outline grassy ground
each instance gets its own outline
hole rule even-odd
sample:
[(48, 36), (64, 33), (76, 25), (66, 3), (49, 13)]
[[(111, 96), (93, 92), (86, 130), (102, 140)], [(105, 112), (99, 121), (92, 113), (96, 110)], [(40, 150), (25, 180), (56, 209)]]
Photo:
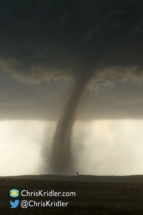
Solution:
[[(106, 215), (119, 214), (125, 215), (131, 214), (135, 215), (139, 214), (143, 214), (143, 184), (129, 183), (106, 183), (84, 182), (79, 182), (49, 181), (45, 180), (15, 179), (0, 179), (0, 215), (15, 214), (15, 215), (22, 214), (42, 215), (44, 214), (55, 215), (53, 214), (64, 215), (68, 215), (72, 214), (76, 215), (81, 214), (102, 214)], [(56, 201), (60, 200), (64, 202), (69, 202), (68, 206), (63, 208), (59, 207), (37, 207), (22, 209), (19, 205), (18, 208), (12, 209), (10, 207), (9, 200), (15, 200), (14, 198), (12, 199), (9, 195), (9, 189), (16, 188), (20, 190), (36, 191), (39, 190), (49, 191), (52, 190), (59, 192), (76, 192), (76, 197), (23, 197), (21, 196), (16, 199), (22, 200), (26, 200), (45, 201), (47, 200)]]

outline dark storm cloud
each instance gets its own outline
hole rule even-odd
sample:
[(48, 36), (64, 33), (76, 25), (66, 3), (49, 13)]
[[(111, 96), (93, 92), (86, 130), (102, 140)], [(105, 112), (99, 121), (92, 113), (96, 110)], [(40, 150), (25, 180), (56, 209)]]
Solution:
[[(68, 0), (63, 1), (51, 0), (45, 1), (11, 0), (5, 0), (0, 3), (1, 8), (0, 15), (0, 65), (1, 70), (11, 73), (14, 76), (32, 81), (45, 79), (46, 77), (65, 76), (87, 75), (92, 74), (98, 69), (113, 66), (131, 66), (142, 67), (142, 33), (143, 18), (142, 11), (143, 3), (140, 1), (109, 1), (107, 2), (102, 0), (98, 1), (91, 0), (87, 1)], [(86, 69), (83, 71), (84, 66)]]
[[(101, 81), (110, 85), (112, 79), (119, 77), (123, 79), (142, 78), (142, 71), (143, 65), (142, 61), (143, 43), (143, 34), (142, 30), (143, 16), (142, 10), (143, 6), (143, 1), (123, 0), (112, 0), (108, 1), (102, 0), (85, 0), (81, 1), (75, 0), (64, 0), (60, 1), (56, 0), (20, 0), (4, 0), (0, 2), (0, 57), (0, 68), (2, 72), (6, 72), (22, 81), (37, 82), (53, 78), (73, 78), (73, 89), (70, 93), (70, 97), (58, 123), (53, 145), (53, 150), (51, 163), (52, 171), (65, 173), (74, 171), (74, 168), (71, 151), (71, 143), (70, 138), (75, 117), (78, 105), (85, 88), (94, 75), (95, 82)], [(126, 68), (126, 71), (120, 71), (119, 68)], [(115, 71), (108, 72), (112, 67)]]
[(16, 79), (11, 77), (7, 74), (1, 72), (0, 77), (0, 119), (31, 119), (55, 121), (58, 119), (61, 113), (65, 98), (69, 92), (69, 85), (71, 85), (71, 82), (62, 80), (56, 81), (44, 82), (36, 84), (32, 84), (24, 82), (20, 82)]
[(111, 84), (113, 84), (112, 86), (109, 82), (109, 86), (103, 85), (101, 88), (100, 84), (97, 90), (93, 88), (90, 94), (88, 92), (84, 95), (82, 100), (79, 106), (78, 105), (77, 115), (77, 119), (81, 120), (81, 119), (86, 121), (91, 120), (109, 119), (110, 120), (119, 119), (117, 120), (124, 119), (143, 119), (143, 98), (142, 94), (143, 90), (143, 84), (138, 82), (136, 83), (129, 81), (125, 82), (125, 83), (118, 79), (116, 81)]
[[(57, 121), (61, 115), (65, 102), (68, 98), (69, 93), (71, 90), (72, 83), (69, 81), (60, 80), (56, 81), (44, 82), (32, 85), (29, 83), (21, 83), (17, 80), (11, 77), (6, 74), (2, 73), (0, 76), (0, 119), (35, 119), (53, 121)], [(129, 81), (123, 82), (122, 79), (118, 79), (114, 81), (101, 82), (94, 84), (90, 84), (88, 88), (84, 92), (83, 97), (80, 102), (77, 111), (76, 115), (76, 119), (81, 121), (97, 119), (143, 119), (143, 95), (142, 97), (143, 87), (142, 82), (136, 81)]]

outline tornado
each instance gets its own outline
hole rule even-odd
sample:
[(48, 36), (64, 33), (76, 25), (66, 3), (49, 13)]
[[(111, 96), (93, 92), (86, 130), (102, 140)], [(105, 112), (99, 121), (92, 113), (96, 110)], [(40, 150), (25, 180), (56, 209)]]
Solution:
[(80, 100), (82, 94), (90, 78), (86, 75), (84, 76), (83, 74), (82, 79), (79, 77), (75, 79), (74, 78), (73, 88), (61, 117), (57, 125), (57, 126), (53, 142), (52, 154), (51, 159), (51, 172), (54, 174), (74, 174), (76, 170), (75, 169), (75, 164), (73, 155), (72, 151), (71, 138), (72, 130), (76, 115), (76, 111), (78, 107), (78, 104)]

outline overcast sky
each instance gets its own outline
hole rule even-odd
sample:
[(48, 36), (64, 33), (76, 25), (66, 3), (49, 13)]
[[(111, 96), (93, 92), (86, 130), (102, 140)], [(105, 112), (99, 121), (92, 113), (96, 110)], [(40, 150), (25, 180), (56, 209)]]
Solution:
[[(4, 175), (44, 173), (52, 173), (48, 164), (50, 157), (54, 155), (52, 149), (52, 140), (59, 132), (67, 134), (72, 143), (71, 149), (74, 160), (74, 172), (78, 169), (85, 174), (142, 174), (141, 161), (138, 157), (143, 147), (141, 143), (142, 137), (143, 101), (143, 31), (143, 2), (130, 0), (111, 1), (97, 0), (46, 0), (1, 0), (0, 5), (0, 120), (1, 134), (0, 132), (1, 165), (0, 175)], [(16, 158), (24, 149), (33, 156), (29, 169), (25, 169), (27, 165), (24, 156), (17, 167), (17, 160), (13, 160), (13, 171), (9, 165), (11, 152), (9, 148), (14, 147)], [(111, 167), (116, 161), (118, 169)], [(27, 128), (31, 129), (31, 134), (27, 133)], [(124, 165), (127, 160), (130, 164)], [(85, 163), (89, 166), (84, 169)], [(63, 127), (59, 125), (63, 121)], [(43, 154), (43, 148), (47, 153)], [(112, 151), (116, 152), (112, 157)], [(37, 157), (37, 163), (33, 162)], [(65, 118), (68, 122), (64, 124)], [(79, 157), (80, 148), (82, 149)]]

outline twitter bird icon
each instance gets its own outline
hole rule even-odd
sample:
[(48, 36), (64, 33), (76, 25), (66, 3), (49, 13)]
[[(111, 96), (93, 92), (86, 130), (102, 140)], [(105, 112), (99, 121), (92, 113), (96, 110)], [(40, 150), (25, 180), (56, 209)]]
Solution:
[(10, 204), (11, 208), (15, 208), (18, 207), (19, 203), (19, 200), (14, 200), (16, 201), (10, 201)]

